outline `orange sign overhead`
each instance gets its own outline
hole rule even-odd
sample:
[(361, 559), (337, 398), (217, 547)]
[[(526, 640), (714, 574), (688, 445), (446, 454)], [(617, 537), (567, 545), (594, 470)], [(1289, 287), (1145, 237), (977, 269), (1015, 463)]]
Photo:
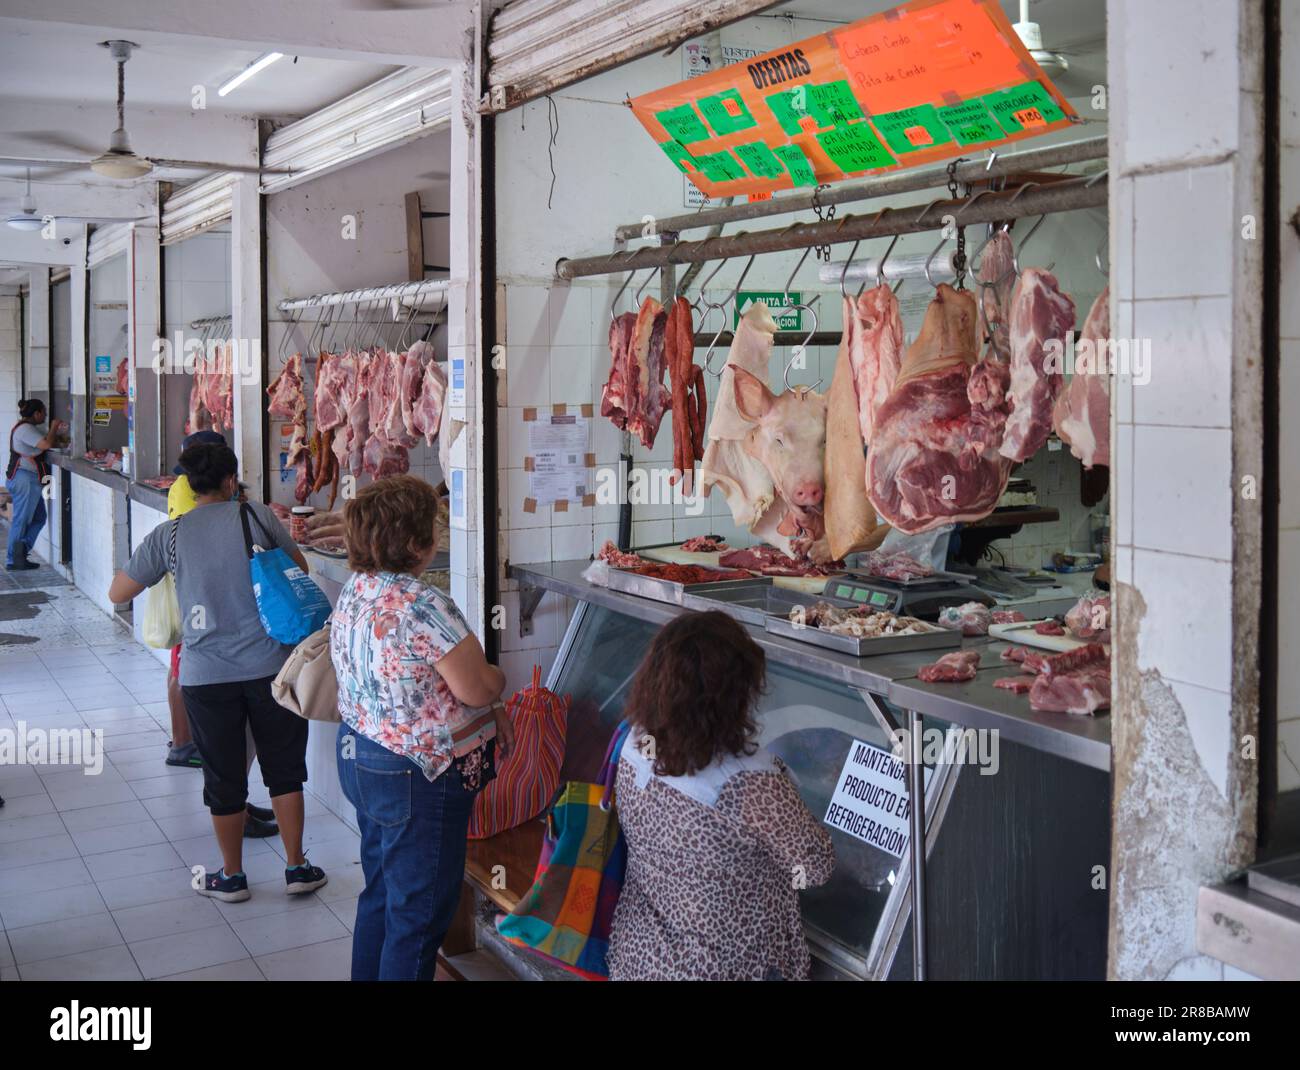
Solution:
[(1077, 120), (1076, 113), (1027, 52), (995, 0), (921, 0), (631, 100), (633, 112), (671, 161), (709, 197), (759, 194), (933, 162), (1064, 127)]

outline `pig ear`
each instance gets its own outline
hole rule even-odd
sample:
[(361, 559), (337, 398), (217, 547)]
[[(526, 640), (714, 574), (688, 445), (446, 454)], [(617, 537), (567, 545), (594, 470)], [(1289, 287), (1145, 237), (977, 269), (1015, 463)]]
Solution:
[(733, 373), (733, 383), (736, 405), (742, 416), (752, 422), (758, 422), (770, 411), (775, 399), (765, 384), (751, 373), (734, 365), (729, 365)]

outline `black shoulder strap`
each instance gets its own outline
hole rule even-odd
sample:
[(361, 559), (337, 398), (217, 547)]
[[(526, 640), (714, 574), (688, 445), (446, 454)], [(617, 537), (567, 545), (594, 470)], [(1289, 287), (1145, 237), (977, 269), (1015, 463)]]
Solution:
[(179, 517), (171, 522), (168, 540), (168, 569), (174, 576), (176, 571), (177, 557), (176, 546), (180, 519)]
[(254, 555), (253, 543), (249, 521), (250, 515), (257, 525), (266, 539), (265, 549), (272, 549), (275, 545), (275, 541), (248, 502), (242, 502), (240, 506), (240, 514), (247, 554), (250, 560)]

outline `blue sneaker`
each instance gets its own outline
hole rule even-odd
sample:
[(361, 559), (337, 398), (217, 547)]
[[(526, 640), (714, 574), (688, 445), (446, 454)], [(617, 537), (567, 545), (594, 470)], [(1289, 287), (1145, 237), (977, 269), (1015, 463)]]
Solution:
[(325, 885), (328, 879), (324, 871), (319, 867), (313, 865), (309, 862), (305, 861), (302, 865), (294, 867), (287, 867), (285, 871), (286, 881), (286, 894), (292, 895), (307, 894), (312, 892)]
[(206, 875), (203, 887), (198, 890), (200, 895), (217, 899), (227, 902), (236, 902), (246, 900), (251, 897), (245, 873), (226, 876), (222, 867), (215, 873)]

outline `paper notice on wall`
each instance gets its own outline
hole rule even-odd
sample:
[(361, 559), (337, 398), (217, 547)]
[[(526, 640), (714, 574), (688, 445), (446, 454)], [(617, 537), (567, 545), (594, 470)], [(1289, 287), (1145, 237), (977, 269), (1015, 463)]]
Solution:
[(452, 409), (464, 408), (466, 391), (465, 357), (453, 357), (448, 361), (449, 373), (448, 391), (446, 402)]
[(540, 504), (583, 499), (587, 492), (588, 476), (587, 456), (590, 420), (586, 417), (574, 414), (551, 414), (529, 422), (530, 497)]
[[(825, 824), (860, 840), (896, 858), (901, 858), (909, 844), (910, 800), (907, 785), (908, 766), (888, 750), (854, 739), (840, 774), (824, 819)], [(926, 768), (925, 775), (927, 789), (932, 773)]]

